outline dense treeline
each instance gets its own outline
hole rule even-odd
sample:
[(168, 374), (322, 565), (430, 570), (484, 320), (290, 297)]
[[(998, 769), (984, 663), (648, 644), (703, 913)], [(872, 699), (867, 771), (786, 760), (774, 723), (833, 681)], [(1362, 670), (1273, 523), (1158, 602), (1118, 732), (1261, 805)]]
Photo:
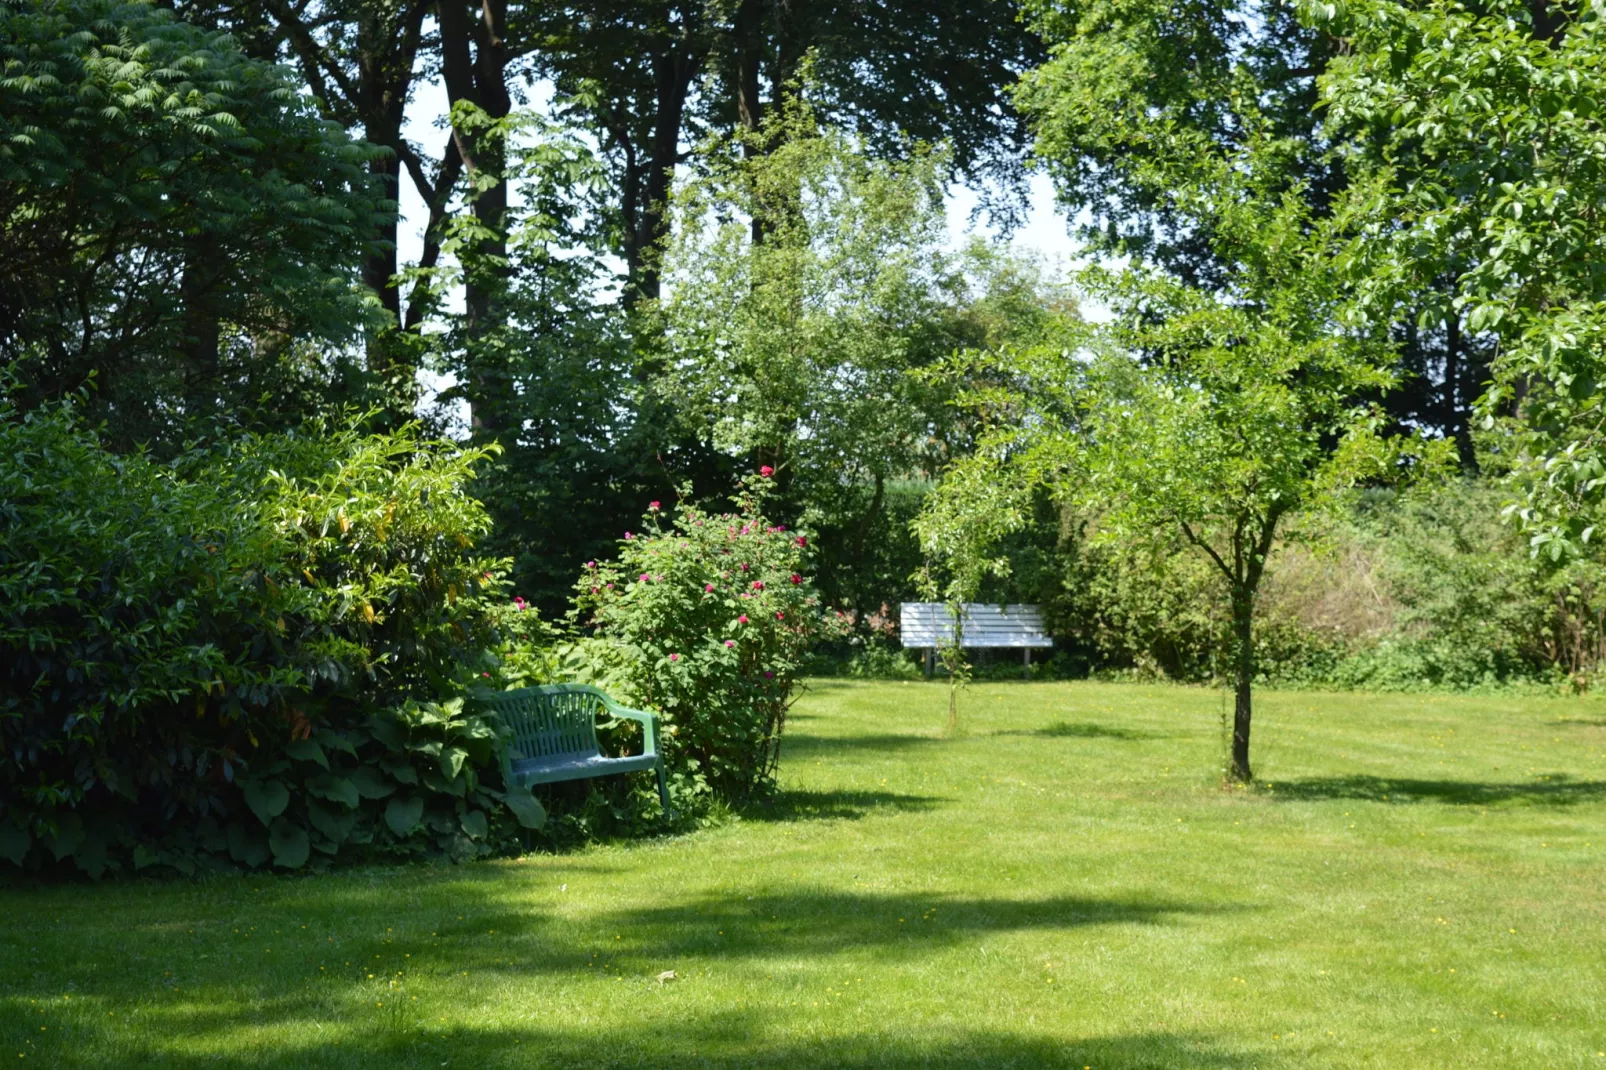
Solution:
[[(798, 590), (751, 649), (715, 644), (704, 687), (752, 699), (753, 753), (770, 753), (801, 658), (799, 606), (832, 614), (816, 667), (903, 672), (889, 608), (910, 596), (1039, 600), (1051, 608), (1064, 672), (1138, 672), (1235, 684), (1233, 774), (1248, 779), (1252, 683), (1261, 679), (1371, 687), (1591, 684), (1605, 642), (1597, 530), (1606, 463), (1599, 431), (1603, 289), (1602, 15), (1586, 4), (1088, 0), (857, 3), (488, 0), (18, 0), (0, 7), (0, 362), (4, 362), (0, 733), (9, 766), (0, 857), (102, 866), (220, 857), (293, 866), (346, 845), (476, 854), (541, 821), (535, 800), (499, 792), (491, 728), (451, 702), (471, 686), (613, 671), (629, 690), (704, 679), (654, 644), (758, 595), (724, 573), (660, 603), (697, 609), (667, 631), (630, 615), (649, 598), (574, 588), (584, 563), (610, 560), (642, 517), (701, 517), (763, 473), (763, 521), (731, 522), (730, 540), (799, 531), (778, 574)], [(1020, 222), (1032, 167), (1048, 174), (1092, 265), (1065, 278), (993, 241), (949, 242), (946, 194), (968, 182), (995, 224)], [(565, 834), (644, 825), (645, 799), (624, 790), (562, 811)], [(770, 782), (771, 766), (696, 775), (677, 769), (680, 790), (735, 798)], [(433, 145), (407, 139), (422, 92), (438, 83), (451, 110)], [(717, 709), (669, 687), (689, 740), (719, 737)], [(402, 258), (403, 193), (424, 206), (421, 253)], [(202, 840), (169, 843), (156, 832), (184, 812), (203, 822)], [(591, 638), (604, 603), (635, 662)], [(409, 754), (462, 754), (424, 778)], [(678, 576), (735, 551), (713, 540)], [(569, 629), (562, 645), (524, 606)]]

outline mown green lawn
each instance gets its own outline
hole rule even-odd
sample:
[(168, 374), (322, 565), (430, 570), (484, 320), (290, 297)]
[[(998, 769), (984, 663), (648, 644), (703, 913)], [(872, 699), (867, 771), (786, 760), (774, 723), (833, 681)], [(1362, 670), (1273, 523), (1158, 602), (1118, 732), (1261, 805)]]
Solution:
[(0, 1061), (56, 1067), (904, 1067), (1606, 1067), (1606, 705), (1594, 701), (1261, 694), (1254, 747), (1261, 790), (1229, 793), (1219, 785), (1221, 694), (1201, 690), (1084, 684), (979, 684), (964, 697), (959, 737), (941, 738), (946, 692), (942, 685), (816, 683), (793, 713), (778, 812), (675, 839), (463, 867), (374, 868), (317, 876), (0, 890)]

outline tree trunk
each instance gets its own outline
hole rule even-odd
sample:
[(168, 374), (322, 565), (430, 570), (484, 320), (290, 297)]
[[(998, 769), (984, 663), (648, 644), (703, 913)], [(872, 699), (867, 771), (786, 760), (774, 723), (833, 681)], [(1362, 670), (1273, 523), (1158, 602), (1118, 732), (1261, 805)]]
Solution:
[[(747, 138), (743, 145), (744, 156), (751, 158), (761, 151), (756, 139), (762, 125), (764, 112), (760, 86), (761, 69), (764, 53), (763, 24), (764, 0), (743, 0), (737, 11), (733, 25), (733, 35), (736, 41), (736, 88), (738, 121)], [(756, 246), (764, 241), (764, 224), (762, 214), (755, 213), (750, 223), (752, 243)]]
[(687, 42), (671, 38), (653, 58), (656, 104), (652, 135), (636, 213), (637, 220), (628, 260), (632, 276), (627, 293), (629, 303), (657, 300), (661, 293), (661, 250), (669, 228), (668, 201), (672, 187), (674, 170), (680, 161), (680, 139), (689, 91), (704, 58), (702, 52), (687, 48)]
[[(402, 139), (406, 105), (422, 40), (423, 23), (431, 7), (429, 0), (406, 0), (398, 6), (374, 5), (319, 10), (316, 19), (306, 4), (299, 6), (279, 0), (268, 0), (266, 6), (296, 57), (324, 116), (347, 127), (362, 126), (365, 139), (392, 151), (371, 163), (370, 170), (381, 179), (387, 197), (398, 202), (402, 158), (411, 152)], [(400, 294), (392, 284), (398, 268), (397, 233), (399, 218), (394, 213), (378, 224), (362, 266), (362, 280), (390, 315), (390, 323), (366, 340), (367, 368), (405, 386), (396, 399), (401, 417), (411, 417), (410, 391), (415, 374), (410, 348), (394, 334), (401, 321)], [(330, 41), (315, 35), (321, 22), (332, 14), (334, 23), (345, 28)]]
[[(494, 439), (501, 427), (494, 411), (507, 382), (487, 358), (479, 343), (500, 324), (497, 299), (505, 282), (507, 184), (503, 138), (477, 130), (457, 129), (454, 138), (465, 170), (485, 183), (473, 202), (474, 215), (490, 234), (469, 251), (464, 274), (465, 319), (468, 349), (464, 390), (469, 403), (471, 428), (476, 438)], [(505, 78), (510, 55), (506, 42), (506, 0), (488, 0), (480, 7), (478, 19), (470, 19), (467, 5), (460, 0), (446, 0), (438, 5), (443, 79), (452, 105), (469, 102), (493, 121), (507, 118), (512, 104)]]
[(1254, 672), (1253, 623), (1253, 597), (1250, 592), (1234, 592), (1232, 603), (1233, 624), (1236, 647), (1236, 689), (1229, 778), (1235, 781), (1247, 783), (1252, 780), (1249, 752), (1252, 708), (1252, 685)]
[(1452, 310), (1447, 320), (1443, 397), (1443, 417), (1446, 432), (1452, 436), (1456, 445), (1461, 469), (1468, 474), (1477, 474), (1477, 461), (1471, 435), (1470, 414), (1461, 401), (1471, 393), (1460, 390), (1463, 376), (1462, 338), (1459, 314)]
[(220, 390), (220, 322), (214, 304), (213, 293), (219, 269), (215, 239), (208, 235), (202, 235), (189, 242), (180, 283), (180, 295), (183, 307), (182, 320), (183, 393), (185, 415), (192, 418), (214, 413)]

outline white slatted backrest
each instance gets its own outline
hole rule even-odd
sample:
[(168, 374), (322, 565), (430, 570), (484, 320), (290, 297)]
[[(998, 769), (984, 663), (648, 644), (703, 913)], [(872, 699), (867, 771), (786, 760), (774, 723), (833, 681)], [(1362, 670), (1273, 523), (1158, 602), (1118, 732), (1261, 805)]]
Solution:
[[(962, 645), (968, 648), (1050, 648), (1054, 644), (1047, 632), (1038, 606), (1026, 604), (1005, 605), (968, 603), (963, 606)], [(904, 648), (929, 649), (953, 641), (953, 624), (948, 605), (941, 603), (902, 603), (900, 633)]]

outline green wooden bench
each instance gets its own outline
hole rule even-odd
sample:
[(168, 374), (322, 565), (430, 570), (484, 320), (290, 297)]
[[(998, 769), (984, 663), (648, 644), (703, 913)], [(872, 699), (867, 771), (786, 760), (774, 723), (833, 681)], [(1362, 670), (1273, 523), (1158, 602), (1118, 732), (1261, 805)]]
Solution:
[[(511, 730), (514, 737), (503, 758), (503, 774), (510, 787), (585, 779), (652, 769), (656, 772), (658, 788), (666, 816), (672, 816), (661, 755), (659, 751), (657, 718), (654, 714), (624, 707), (594, 686), (579, 684), (554, 684), (500, 692), (482, 691), (475, 696), (480, 705), (496, 713)], [(644, 743), (643, 754), (616, 758), (601, 755), (595, 729), (598, 718), (603, 715), (642, 723)]]

